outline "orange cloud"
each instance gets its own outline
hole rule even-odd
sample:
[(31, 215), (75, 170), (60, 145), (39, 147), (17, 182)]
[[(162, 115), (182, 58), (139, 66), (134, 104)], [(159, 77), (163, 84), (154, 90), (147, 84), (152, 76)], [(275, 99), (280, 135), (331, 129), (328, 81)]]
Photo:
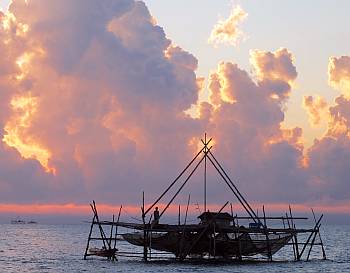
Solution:
[(243, 32), (239, 28), (240, 23), (246, 19), (248, 15), (240, 6), (235, 6), (237, 7), (232, 7), (231, 13), (227, 19), (222, 19), (218, 21), (211, 32), (208, 42), (214, 45), (224, 44), (229, 45), (236, 46), (239, 42), (244, 36)]
[(321, 119), (326, 116), (326, 120), (328, 119), (327, 112), (327, 107), (328, 105), (326, 101), (323, 97), (317, 96), (316, 97), (310, 96), (304, 96), (303, 101), (303, 105), (305, 109), (306, 109), (309, 116), (309, 121), (312, 126), (317, 126), (321, 123)]
[[(209, 102), (199, 100), (203, 80), (196, 75), (198, 61), (195, 56), (175, 45), (156, 22), (143, 2), (134, 0), (110, 1), (13, 0), (8, 12), (0, 14), (0, 51), (2, 55), (0, 62), (0, 130), (0, 185), (0, 199), (7, 204), (25, 203), (81, 203), (94, 198), (109, 203), (119, 202), (130, 204), (137, 203), (142, 190), (155, 194), (186, 165), (198, 148), (198, 138), (206, 131), (215, 141), (214, 149), (219, 158), (251, 199), (282, 203), (289, 199), (302, 203), (306, 200), (349, 200), (348, 167), (345, 163), (350, 161), (349, 124), (349, 101), (343, 93), (329, 109), (330, 116), (329, 133), (305, 153), (300, 128), (283, 128), (286, 104), (298, 74), (292, 53), (284, 48), (273, 51), (252, 50), (250, 56), (253, 74), (233, 62), (221, 62), (208, 78)], [(238, 24), (246, 17), (245, 12), (236, 9), (230, 18), (218, 24), (214, 36), (231, 42), (239, 36)], [(348, 57), (332, 58), (329, 67), (329, 80), (332, 85), (345, 89), (350, 71)], [(219, 200), (226, 191), (214, 186), (212, 195)], [(193, 192), (198, 189), (199, 177), (187, 188)], [(188, 115), (192, 105), (198, 105), (198, 115)], [(304, 153), (309, 157), (308, 165), (300, 165)], [(217, 180), (213, 173), (208, 172), (208, 181)], [(86, 210), (78, 206), (72, 210)], [(113, 207), (104, 209), (111, 212)], [(34, 207), (39, 210), (46, 207)]]
[(330, 85), (335, 88), (341, 90), (342, 94), (348, 98), (350, 98), (350, 56), (342, 56), (338, 58), (336, 57), (330, 57), (328, 67), (328, 80)]
[(38, 102), (37, 98), (27, 94), (27, 95), (15, 97), (11, 100), (11, 106), (13, 110), (14, 114), (6, 124), (4, 129), (6, 133), (2, 139), (8, 146), (16, 148), (23, 158), (32, 158), (38, 160), (47, 172), (55, 173), (55, 169), (49, 166), (49, 160), (51, 155), (49, 151), (43, 148), (33, 140), (30, 137), (26, 136), (26, 131), (31, 125), (32, 120), (34, 116), (37, 112)]
[(280, 48), (274, 52), (270, 52), (259, 50), (250, 50), (250, 61), (256, 74), (257, 79), (262, 87), (263, 86), (271, 90), (270, 98), (279, 101), (284, 101), (288, 97), (294, 82), (297, 76), (297, 72), (294, 63), (294, 58), (291, 52), (290, 52), (285, 48)]

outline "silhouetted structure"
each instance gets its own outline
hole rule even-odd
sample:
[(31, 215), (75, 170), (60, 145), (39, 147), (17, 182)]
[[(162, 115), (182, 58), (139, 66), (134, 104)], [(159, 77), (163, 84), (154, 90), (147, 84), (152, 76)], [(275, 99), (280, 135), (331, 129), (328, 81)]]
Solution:
[[(84, 258), (91, 255), (103, 256), (112, 259), (116, 259), (116, 255), (131, 257), (141, 257), (146, 261), (161, 258), (163, 254), (172, 254), (178, 260), (196, 259), (234, 261), (241, 261), (256, 257), (266, 257), (267, 261), (272, 261), (273, 255), (285, 246), (291, 245), (293, 249), (294, 261), (300, 261), (306, 254), (306, 260), (309, 260), (310, 254), (315, 245), (321, 246), (323, 259), (327, 259), (319, 230), (321, 225), (322, 214), (317, 221), (314, 214), (315, 225), (308, 229), (297, 229), (294, 221), (309, 219), (304, 217), (293, 217), (291, 207), (284, 217), (266, 217), (263, 205), (263, 216), (259, 217), (239, 190), (212, 152), (211, 139), (207, 140), (205, 135), (202, 148), (184, 169), (154, 202), (151, 206), (145, 209), (144, 194), (143, 195), (143, 204), (141, 209), (142, 223), (119, 222), (121, 209), (120, 209), (117, 221), (112, 222), (99, 220), (95, 203), (90, 205), (94, 214)], [(199, 216), (200, 222), (196, 224), (187, 224), (187, 217), (190, 195), (188, 199), (184, 223), (180, 224), (180, 207), (179, 211), (179, 220), (177, 225), (172, 224), (160, 223), (160, 219), (202, 163), (204, 163), (204, 212)], [(207, 161), (209, 161), (233, 195), (248, 215), (242, 216), (233, 215), (232, 204), (231, 205), (231, 214), (223, 211), (230, 202), (226, 202), (218, 212), (210, 212), (206, 210)], [(144, 248), (142, 252), (131, 252), (116, 250), (117, 234), (131, 244)], [(160, 213), (157, 205), (177, 184), (178, 188), (174, 195), (170, 196), (170, 200)], [(89, 244), (91, 240), (102, 240), (103, 248), (89, 250)], [(267, 220), (281, 220), (284, 227), (267, 227)], [(99, 229), (101, 238), (91, 238), (92, 230), (96, 224)], [(118, 226), (128, 229), (138, 230), (138, 232), (117, 233)], [(238, 220), (247, 220), (251, 221), (248, 227), (238, 225)], [(146, 221), (146, 217), (154, 207), (153, 220)], [(300, 234), (307, 234), (307, 241), (302, 242), (298, 236)], [(103, 227), (111, 227), (109, 238), (107, 237)], [(315, 242), (317, 236), (320, 242)], [(160, 251), (155, 253), (151, 250)], [(179, 184), (182, 178), (183, 182)]]

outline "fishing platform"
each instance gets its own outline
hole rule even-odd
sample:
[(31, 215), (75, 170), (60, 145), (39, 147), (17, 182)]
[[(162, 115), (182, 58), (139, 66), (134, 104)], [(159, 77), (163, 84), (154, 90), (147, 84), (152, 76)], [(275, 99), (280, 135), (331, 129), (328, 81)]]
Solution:
[[(174, 259), (181, 262), (190, 260), (236, 262), (253, 261), (274, 261), (274, 255), (286, 246), (290, 248), (289, 260), (299, 261), (304, 260), (308, 261), (315, 246), (319, 246), (322, 259), (327, 259), (320, 231), (323, 214), (317, 219), (313, 210), (314, 225), (310, 228), (296, 228), (296, 222), (300, 220), (307, 220), (307, 217), (294, 217), (290, 205), (288, 212), (282, 216), (266, 216), (264, 205), (262, 209), (263, 215), (259, 216), (239, 190), (212, 152), (212, 139), (207, 139), (206, 135), (201, 139), (202, 147), (194, 157), (180, 173), (151, 205), (146, 209), (144, 194), (141, 210), (142, 223), (120, 221), (122, 206), (121, 206), (116, 220), (114, 214), (111, 221), (101, 221), (99, 217), (95, 201), (90, 204), (93, 214), (84, 259), (93, 256), (105, 257), (110, 260), (115, 260), (119, 257), (139, 258), (145, 261), (164, 260), (170, 260)], [(198, 224), (187, 224), (190, 195), (188, 197), (185, 215), (183, 224), (180, 220), (180, 205), (177, 224), (166, 224), (161, 221), (165, 213), (201, 164), (204, 164), (204, 212), (198, 216)], [(223, 182), (232, 194), (231, 204), (228, 200), (218, 211), (214, 212), (207, 210), (207, 163), (212, 165)], [(245, 213), (244, 217), (233, 213), (232, 202), (237, 202)], [(170, 200), (161, 206), (161, 202), (167, 195)], [(100, 243), (99, 247), (90, 247), (93, 241)], [(124, 247), (127, 242), (135, 247)], [(242, 225), (243, 221), (249, 222), (247, 226)], [(170, 190), (176, 191), (173, 195), (169, 194)], [(274, 222), (270, 227), (267, 223), (272, 221)], [(117, 249), (117, 241), (124, 241), (119, 244)], [(280, 223), (277, 227), (276, 221)], [(159, 211), (158, 207), (163, 207)]]

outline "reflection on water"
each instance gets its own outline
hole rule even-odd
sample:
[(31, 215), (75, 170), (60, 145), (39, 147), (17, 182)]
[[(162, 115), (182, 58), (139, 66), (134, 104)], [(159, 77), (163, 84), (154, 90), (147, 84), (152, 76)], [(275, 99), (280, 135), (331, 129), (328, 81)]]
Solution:
[[(85, 261), (82, 259), (86, 244), (89, 228), (88, 224), (76, 225), (0, 225), (1, 230), (0, 237), (0, 273), (15, 272), (105, 272), (170, 272), (244, 272), (248, 273), (255, 272), (263, 273), (284, 272), (350, 272), (350, 226), (327, 226), (323, 228), (323, 238), (326, 248), (328, 261), (316, 260), (308, 262), (287, 262), (244, 264), (237, 264), (205, 265), (190, 263), (153, 262), (145, 264), (137, 259), (125, 258), (120, 258), (118, 262), (109, 262), (97, 258)], [(276, 258), (292, 257), (291, 249), (285, 248)], [(126, 242), (118, 242), (119, 247)], [(313, 257), (322, 256), (315, 253)], [(124, 246), (132, 249), (133, 246)]]

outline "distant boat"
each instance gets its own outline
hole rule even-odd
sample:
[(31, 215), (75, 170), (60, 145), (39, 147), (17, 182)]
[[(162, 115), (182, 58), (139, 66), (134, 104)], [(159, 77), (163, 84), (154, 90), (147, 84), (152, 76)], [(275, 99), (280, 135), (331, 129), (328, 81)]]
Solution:
[(94, 248), (90, 248), (89, 251), (90, 255), (93, 255), (103, 257), (111, 257), (115, 256), (117, 249), (108, 249), (104, 248), (104, 247), (100, 249), (101, 248), (92, 247)]
[(30, 220), (32, 221), (28, 221), (27, 224), (38, 224), (38, 222), (36, 221)]
[(14, 220), (11, 220), (11, 224), (26, 224), (26, 222), (22, 220), (18, 219)]

